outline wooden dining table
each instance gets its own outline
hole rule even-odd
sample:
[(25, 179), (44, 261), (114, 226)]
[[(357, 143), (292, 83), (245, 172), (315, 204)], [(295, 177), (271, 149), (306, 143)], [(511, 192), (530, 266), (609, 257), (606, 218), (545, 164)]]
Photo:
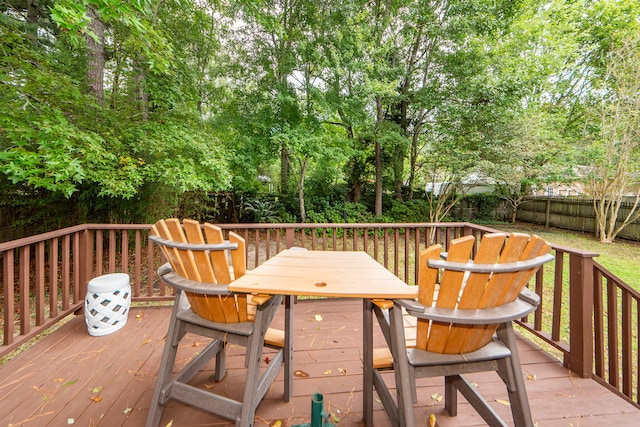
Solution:
[[(308, 296), (334, 298), (359, 298), (363, 300), (363, 395), (363, 411), (366, 425), (372, 425), (373, 420), (369, 417), (373, 403), (372, 386), (372, 376), (368, 370), (372, 369), (373, 345), (373, 322), (371, 306), (371, 300), (380, 299), (414, 299), (417, 295), (417, 287), (408, 285), (366, 253), (362, 251), (319, 251), (291, 248), (281, 252), (233, 282), (228, 287), (230, 291), (247, 293), (277, 295), (285, 295), (285, 342), (293, 344), (293, 296)], [(292, 362), (292, 348), (285, 348), (285, 357)], [(285, 387), (294, 387), (291, 380)]]

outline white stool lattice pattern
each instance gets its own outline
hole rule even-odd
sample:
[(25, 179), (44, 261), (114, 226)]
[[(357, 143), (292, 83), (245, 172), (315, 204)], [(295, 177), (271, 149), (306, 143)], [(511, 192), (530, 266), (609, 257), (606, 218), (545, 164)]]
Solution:
[(106, 335), (122, 328), (126, 323), (130, 305), (131, 293), (129, 285), (107, 292), (97, 292), (91, 289), (91, 282), (85, 300), (85, 318), (89, 334), (96, 336)]

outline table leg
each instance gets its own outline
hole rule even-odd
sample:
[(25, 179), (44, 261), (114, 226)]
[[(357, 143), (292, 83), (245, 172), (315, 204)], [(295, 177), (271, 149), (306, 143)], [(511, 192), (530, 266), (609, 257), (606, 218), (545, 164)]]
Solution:
[(373, 338), (372, 307), (369, 299), (363, 298), (363, 418), (366, 426), (373, 426)]
[(290, 401), (293, 391), (293, 333), (294, 311), (294, 297), (288, 294), (285, 298), (285, 323), (284, 327), (285, 333), (285, 340), (284, 357), (285, 361), (284, 384), (284, 391), (285, 401)]

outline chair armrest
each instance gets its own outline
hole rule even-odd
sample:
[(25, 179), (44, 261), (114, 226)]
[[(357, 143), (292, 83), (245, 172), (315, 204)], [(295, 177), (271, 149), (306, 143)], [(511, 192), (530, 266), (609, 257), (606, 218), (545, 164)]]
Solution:
[(166, 274), (173, 271), (170, 263), (168, 262), (159, 267), (157, 271), (159, 276), (161, 276), (161, 277)]
[(370, 299), (370, 302), (375, 305), (381, 308), (382, 309), (388, 309), (392, 307), (394, 303), (393, 300), (385, 299)]
[(210, 251), (233, 250), (238, 249), (238, 244), (227, 241), (217, 244), (203, 244), (187, 243), (177, 242), (170, 240), (164, 239), (156, 235), (150, 235), (149, 238), (154, 242), (160, 245), (183, 250), (187, 250), (199, 252)]
[(396, 305), (405, 308), (409, 314), (418, 318), (448, 323), (465, 324), (489, 324), (502, 323), (520, 319), (525, 316), (536, 310), (538, 304), (533, 304), (521, 298), (518, 298), (512, 302), (496, 307), (480, 309), (456, 309), (433, 307), (424, 307), (416, 301), (410, 300), (396, 300)]
[(527, 260), (507, 263), (487, 264), (478, 264), (471, 262), (453, 262), (444, 260), (430, 259), (426, 262), (430, 268), (442, 268), (446, 270), (465, 272), (490, 273), (504, 273), (528, 270), (534, 268), (538, 267), (554, 259), (554, 256), (550, 254), (546, 254)]
[(168, 284), (168, 285), (187, 292), (200, 294), (213, 295), (227, 295), (231, 293), (228, 289), (228, 285), (224, 285), (200, 282), (185, 278), (179, 275), (172, 270), (170, 266), (166, 268), (168, 264), (165, 264), (158, 269), (158, 273), (163, 281)]
[[(168, 285), (186, 292), (207, 295), (226, 295), (235, 294), (235, 292), (230, 292), (228, 289), (228, 285), (223, 285), (196, 281), (185, 278), (173, 272), (168, 262), (158, 269), (158, 273), (161, 277)], [(253, 295), (252, 300), (256, 305), (262, 305), (272, 299), (272, 295), (260, 294)]]
[(422, 304), (415, 300), (411, 299), (397, 299), (393, 301), (395, 302), (395, 304), (401, 307), (406, 309), (408, 311), (413, 311), (419, 313), (423, 313), (425, 308)]
[(540, 303), (541, 299), (539, 295), (536, 293), (525, 287), (526, 288), (523, 288), (518, 298), (528, 303), (537, 307)]

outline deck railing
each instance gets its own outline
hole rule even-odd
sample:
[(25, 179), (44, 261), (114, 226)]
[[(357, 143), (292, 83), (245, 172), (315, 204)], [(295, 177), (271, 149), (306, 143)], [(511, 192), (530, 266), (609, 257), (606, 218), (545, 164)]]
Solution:
[[(148, 239), (149, 225), (86, 224), (0, 244), (2, 291), (0, 297), (3, 325), (0, 332), (0, 356), (4, 356), (70, 315), (82, 312), (88, 280), (94, 277), (111, 272), (125, 272), (131, 276), (132, 300), (137, 303), (172, 299), (171, 291), (158, 278), (156, 271), (163, 261), (159, 251)], [(523, 329), (536, 337), (571, 370), (581, 376), (595, 378), (637, 406), (639, 393), (638, 374), (640, 366), (638, 328), (640, 321), (638, 314), (640, 294), (593, 260), (598, 254), (552, 244), (556, 258), (538, 273), (531, 285), (542, 297), (542, 304), (535, 314), (519, 323)], [(473, 235), (478, 238), (494, 229), (466, 223), (403, 223), (399, 224), (222, 224), (223, 230), (232, 230), (244, 236), (248, 247), (248, 267), (253, 268), (288, 247), (299, 246), (317, 250), (364, 250), (408, 284), (414, 284), (417, 278), (416, 263), (420, 250), (435, 242), (446, 248), (451, 240), (462, 235)]]

